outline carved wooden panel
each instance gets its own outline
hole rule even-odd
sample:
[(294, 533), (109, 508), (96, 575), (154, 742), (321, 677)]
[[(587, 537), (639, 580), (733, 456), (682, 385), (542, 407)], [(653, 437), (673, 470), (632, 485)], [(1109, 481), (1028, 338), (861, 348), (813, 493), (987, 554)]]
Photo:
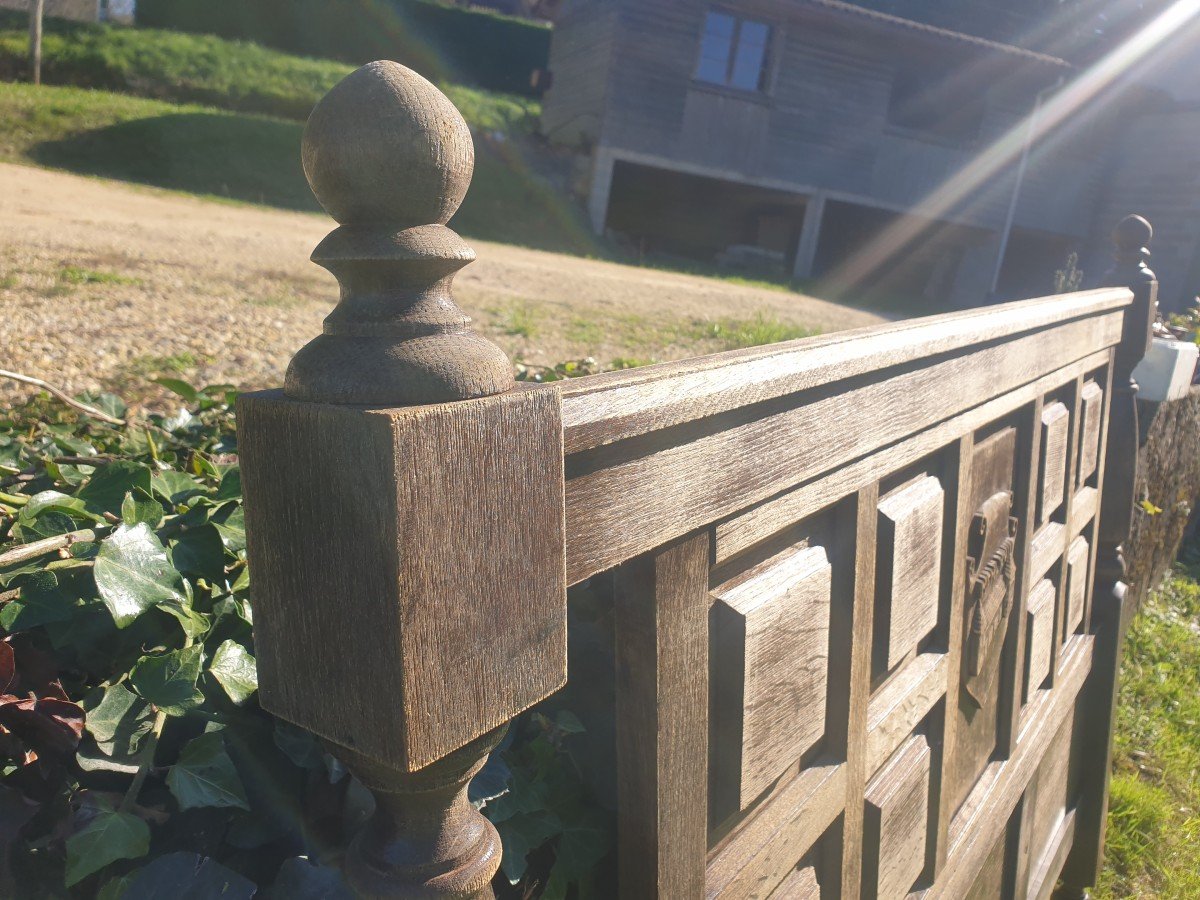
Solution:
[[(1002, 557), (995, 566), (996, 552), (1010, 546), (1008, 528), (1001, 528), (998, 513), (1005, 505), (995, 498), (1012, 494), (1016, 447), (1016, 428), (1008, 427), (977, 443), (972, 462), (972, 478), (966, 506), (971, 518), (967, 537), (978, 549), (968, 549), (965, 570), (956, 574), (968, 588), (962, 611), (962, 653), (958, 697), (950, 702), (950, 714), (957, 715), (956, 740), (946, 764), (945, 782), (953, 810), (958, 808), (996, 748), (1002, 692), (1002, 650), (1007, 632), (1007, 619), (996, 611), (1006, 604), (1002, 590), (1009, 582), (1010, 568)], [(980, 516), (990, 523), (981, 535), (976, 526)], [(969, 663), (973, 642), (976, 648), (973, 663)]]
[(1038, 499), (1038, 523), (1043, 525), (1062, 504), (1065, 490), (1069, 443), (1069, 431), (1070, 417), (1066, 406), (1060, 402), (1054, 402), (1045, 407), (1042, 414), (1041, 456)]
[(710, 619), (712, 638), (712, 680), (713, 765), (719, 782), (736, 785), (736, 804), (744, 808), (822, 736), (825, 718), (830, 609), (831, 568), (824, 548), (800, 545), (767, 560), (716, 592)]
[(1081, 397), (1081, 405), (1079, 467), (1076, 483), (1082, 484), (1097, 470), (1101, 433), (1101, 425), (1103, 401), (1103, 389), (1094, 381), (1088, 380), (1083, 387)]
[(937, 477), (923, 476), (896, 489), (880, 500), (877, 553), (879, 602), (877, 606), (875, 636), (878, 648), (876, 657), (888, 671), (902, 661), (938, 623), (943, 501), (944, 493)]
[(1031, 590), (1027, 604), (1027, 672), (1026, 691), (1027, 695), (1038, 689), (1050, 673), (1054, 627), (1054, 614), (1056, 603), (1056, 588), (1049, 579), (1043, 579)]
[(1069, 636), (1077, 631), (1083, 620), (1088, 584), (1089, 544), (1083, 536), (1077, 536), (1068, 548), (1067, 563), (1068, 570), (1067, 577), (1066, 622), (1065, 636)]
[(922, 734), (911, 738), (897, 754), (868, 785), (865, 795), (865, 807), (863, 861), (863, 897), (881, 900), (906, 897), (924, 868), (927, 832), (931, 753), (926, 739)]

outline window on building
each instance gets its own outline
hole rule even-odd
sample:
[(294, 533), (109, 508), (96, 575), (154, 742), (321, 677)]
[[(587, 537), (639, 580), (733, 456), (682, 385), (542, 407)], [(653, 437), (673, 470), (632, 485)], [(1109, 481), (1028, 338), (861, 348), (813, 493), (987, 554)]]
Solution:
[(771, 27), (765, 23), (738, 17), (724, 12), (710, 11), (706, 16), (696, 77), (700, 81), (747, 91), (761, 91), (765, 89)]
[(951, 71), (916, 69), (902, 69), (897, 72), (893, 84), (888, 113), (889, 123), (899, 128), (924, 134), (951, 143), (969, 143), (978, 138), (984, 115), (983, 91), (976, 80), (957, 77)]

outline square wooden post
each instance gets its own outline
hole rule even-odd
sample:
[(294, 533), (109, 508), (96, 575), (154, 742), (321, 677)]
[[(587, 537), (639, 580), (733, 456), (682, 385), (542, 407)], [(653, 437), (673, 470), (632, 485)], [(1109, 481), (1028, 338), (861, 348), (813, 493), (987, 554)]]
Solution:
[(377, 797), (377, 813), (349, 849), (347, 879), (361, 897), (486, 898), (502, 852), (495, 829), (467, 802), (467, 786), (512, 717), (561, 687), (566, 681), (566, 628), (563, 444), (559, 393), (551, 387), (517, 387), (505, 354), (473, 332), (451, 295), (451, 278), (475, 255), (445, 223), (457, 208), (470, 181), (474, 155), (470, 133), (454, 106), (422, 77), (396, 63), (376, 62), (353, 72), (316, 106), (304, 134), (305, 175), (322, 205), (341, 223), (312, 256), (337, 276), (343, 292), (321, 335), (299, 351), (288, 369), (285, 390), (243, 395), (238, 410), (262, 707), (321, 736)]
[(1096, 638), (1091, 675), (1079, 698), (1078, 783), (1083, 786), (1076, 814), (1075, 840), (1061, 875), (1062, 885), (1057, 894), (1062, 899), (1087, 897), (1087, 888), (1095, 884), (1102, 867), (1116, 704), (1125, 634), (1131, 619), (1122, 547), (1131, 532), (1138, 451), (1137, 386), (1131, 374), (1148, 349), (1156, 312), (1157, 282), (1147, 263), (1153, 228), (1140, 216), (1128, 216), (1113, 230), (1115, 264), (1105, 276), (1106, 285), (1130, 287), (1135, 297), (1125, 314), (1122, 337), (1114, 355), (1106, 456), (1101, 498), (1091, 629)]

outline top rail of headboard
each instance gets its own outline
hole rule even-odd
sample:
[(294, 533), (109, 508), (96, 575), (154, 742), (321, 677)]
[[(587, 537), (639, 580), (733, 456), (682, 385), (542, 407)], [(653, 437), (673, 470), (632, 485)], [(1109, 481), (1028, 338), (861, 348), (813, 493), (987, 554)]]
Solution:
[(903, 321), (701, 357), (575, 379), (562, 384), (565, 452), (573, 453), (816, 386), (945, 353), (949, 353), (1122, 308), (1131, 303), (1132, 293), (1127, 288), (1103, 288)]

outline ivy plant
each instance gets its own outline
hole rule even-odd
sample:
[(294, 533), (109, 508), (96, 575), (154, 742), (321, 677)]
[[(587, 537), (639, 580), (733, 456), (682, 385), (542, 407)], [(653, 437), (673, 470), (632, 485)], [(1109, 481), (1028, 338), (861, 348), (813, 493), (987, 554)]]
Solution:
[[(178, 401), (166, 412), (138, 412), (110, 394), (78, 398), (106, 420), (67, 409), (45, 394), (0, 416), (0, 851), (0, 896), (132, 898), (184, 895), (190, 898), (335, 898), (349, 895), (337, 868), (349, 840), (373, 810), (373, 799), (312, 736), (265, 713), (258, 705), (253, 635), (253, 586), (248, 564), (232, 388), (161, 379)], [(611, 825), (591, 804), (566, 746), (582, 727), (567, 713), (552, 718), (527, 714), (471, 786), (472, 799), (496, 822), (505, 843), (502, 896), (586, 897), (611, 843)]]

